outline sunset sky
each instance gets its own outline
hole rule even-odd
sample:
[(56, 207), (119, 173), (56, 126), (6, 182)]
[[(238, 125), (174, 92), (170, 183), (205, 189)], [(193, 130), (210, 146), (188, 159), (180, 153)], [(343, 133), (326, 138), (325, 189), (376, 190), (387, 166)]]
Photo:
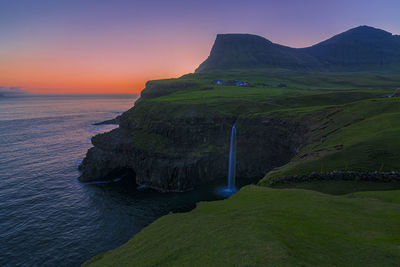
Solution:
[(148, 0), (144, 1), (124, 0), (0, 0), (0, 87), (21, 87), (27, 91), (41, 93), (136, 93), (143, 89), (145, 82), (150, 79), (177, 77), (183, 74), (192, 72), (207, 56), (217, 33), (251, 33), (261, 35), (274, 42), (294, 47), (309, 46), (355, 26), (368, 25), (383, 29), (396, 34), (400, 34), (400, 0), (338, 0), (332, 1), (310, 0), (298, 1), (280, 0), (272, 1), (264, 0), (230, 1), (206, 0), (201, 1), (179, 0)]

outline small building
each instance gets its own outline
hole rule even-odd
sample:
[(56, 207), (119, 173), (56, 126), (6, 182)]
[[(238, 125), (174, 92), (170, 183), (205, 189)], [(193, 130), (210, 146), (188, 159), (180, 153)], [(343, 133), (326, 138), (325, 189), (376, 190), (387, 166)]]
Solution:
[(212, 82), (213, 84), (222, 85), (223, 83), (223, 81), (221, 80), (213, 80)]
[(398, 88), (393, 92), (395, 93), (390, 94), (386, 94), (379, 97), (383, 98), (389, 98), (396, 97), (400, 97), (400, 88)]
[(394, 95), (392, 94), (386, 94), (379, 97), (383, 98), (390, 98)]

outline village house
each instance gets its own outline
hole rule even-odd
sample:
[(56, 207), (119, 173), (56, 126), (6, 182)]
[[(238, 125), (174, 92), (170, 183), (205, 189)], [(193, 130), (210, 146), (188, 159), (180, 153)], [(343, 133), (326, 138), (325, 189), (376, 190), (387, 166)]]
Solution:
[(221, 80), (213, 80), (212, 82), (213, 84), (222, 85), (223, 83), (223, 81)]

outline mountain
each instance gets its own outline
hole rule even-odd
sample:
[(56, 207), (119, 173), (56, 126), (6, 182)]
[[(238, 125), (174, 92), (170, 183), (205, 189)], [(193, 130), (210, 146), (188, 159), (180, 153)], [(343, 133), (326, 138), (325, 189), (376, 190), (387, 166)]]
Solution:
[(309, 68), (321, 65), (314, 57), (296, 49), (274, 43), (260, 36), (248, 34), (218, 34), (215, 42), (212, 48), (210, 55), (207, 60), (200, 65), (196, 72), (204, 72), (217, 69), (250, 68), (274, 67), (293, 68)]
[(207, 72), (216, 70), (260, 68), (276, 68), (299, 69), (328, 70), (347, 70), (376, 69), (390, 67), (394, 65), (400, 65), (400, 36), (382, 30), (367, 26), (361, 26), (337, 35), (327, 40), (307, 48), (292, 48), (274, 43), (260, 36), (248, 34), (218, 34), (209, 56), (198, 68), (195, 72)]
[(302, 49), (300, 50), (318, 59), (325, 66), (333, 68), (338, 67), (356, 69), (361, 68), (369, 68), (373, 69), (398, 63), (400, 63), (400, 36), (392, 34), (386, 31), (367, 26), (361, 26), (337, 35), (327, 40), (310, 47)]

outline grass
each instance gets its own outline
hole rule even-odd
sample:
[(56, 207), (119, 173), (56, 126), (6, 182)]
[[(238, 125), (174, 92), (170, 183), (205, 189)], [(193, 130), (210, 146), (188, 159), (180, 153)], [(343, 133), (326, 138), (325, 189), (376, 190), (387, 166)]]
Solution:
[[(391, 93), (400, 85), (400, 75), (396, 74), (368, 73), (317, 73), (297, 72), (281, 70), (260, 70), (251, 72), (250, 71), (235, 71), (185, 75), (178, 79), (151, 81), (149, 88), (145, 90), (145, 95), (149, 97), (137, 104), (136, 113), (140, 113), (139, 109), (143, 109), (143, 114), (151, 108), (158, 115), (157, 111), (167, 112), (173, 118), (182, 116), (188, 108), (195, 109), (199, 114), (208, 113), (216, 113), (237, 116), (245, 116), (256, 113), (265, 113), (287, 109), (343, 104)], [(266, 87), (242, 87), (211, 84), (214, 79), (220, 79), (224, 81), (236, 79), (253, 83), (261, 82), (270, 85)], [(277, 88), (277, 84), (285, 83), (288, 88)]]
[(245, 116), (256, 113), (267, 113), (284, 109), (289, 109), (314, 106), (325, 106), (348, 103), (359, 100), (376, 97), (389, 92), (384, 90), (372, 91), (368, 91), (350, 90), (346, 92), (327, 92), (316, 90), (308, 90), (277, 88), (238, 87), (234, 86), (222, 86), (209, 90), (179, 91), (172, 94), (149, 100), (149, 104), (154, 105), (165, 105), (169, 107), (176, 105), (183, 108), (182, 104), (192, 106), (203, 106), (209, 112), (216, 112), (226, 115)]
[(369, 191), (367, 192), (357, 192), (351, 196), (354, 196), (360, 198), (377, 199), (381, 201), (389, 203), (400, 204), (400, 196), (399, 191)]
[(287, 164), (268, 173), (259, 184), (267, 185), (270, 180), (279, 180), (280, 177), (303, 174), (308, 174), (314, 172), (325, 172), (337, 170), (372, 171), (398, 171), (400, 167), (398, 159), (400, 158), (400, 123), (400, 98), (382, 98), (380, 99), (370, 99), (339, 106), (326, 112), (325, 119), (320, 121), (315, 126), (311, 142), (301, 150), (295, 158)]
[(124, 245), (119, 248), (96, 257), (87, 262), (85, 266), (396, 266), (400, 260), (400, 210), (399, 191), (363, 192), (340, 196), (327, 195), (313, 191), (297, 189), (274, 189), (257, 186), (247, 186), (227, 200), (199, 204), (196, 209), (188, 213), (166, 215), (143, 230)]
[[(378, 191), (400, 190), (400, 182), (380, 182), (358, 181), (312, 181), (310, 182), (304, 182), (292, 183), (280, 184), (272, 186), (272, 188), (279, 189), (286, 189), (290, 188), (295, 189), (302, 189), (311, 190), (333, 195), (342, 195), (356, 192), (365, 191)], [(400, 194), (397, 195), (400, 196)]]

